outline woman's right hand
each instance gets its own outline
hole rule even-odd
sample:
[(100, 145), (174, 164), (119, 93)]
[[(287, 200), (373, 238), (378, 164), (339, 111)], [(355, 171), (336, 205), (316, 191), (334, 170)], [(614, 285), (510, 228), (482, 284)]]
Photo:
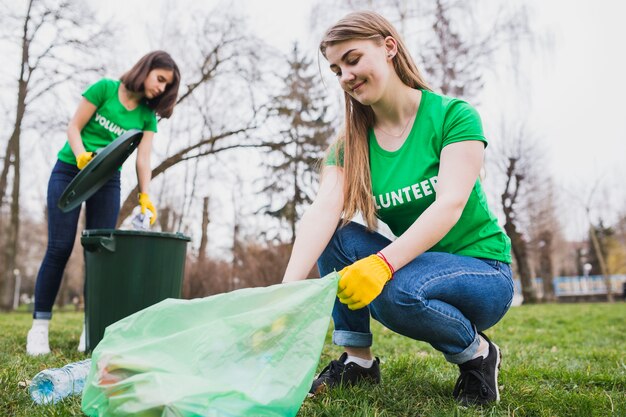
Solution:
[(382, 254), (374, 254), (359, 260), (343, 269), (339, 272), (340, 278), (338, 286), (338, 297), (341, 303), (346, 304), (350, 310), (355, 310), (360, 309), (371, 303), (382, 291), (384, 286), (393, 276), (393, 270)]
[(81, 170), (92, 160), (94, 156), (94, 152), (85, 152), (87, 151), (80, 153), (76, 158), (77, 163), (77, 167)]

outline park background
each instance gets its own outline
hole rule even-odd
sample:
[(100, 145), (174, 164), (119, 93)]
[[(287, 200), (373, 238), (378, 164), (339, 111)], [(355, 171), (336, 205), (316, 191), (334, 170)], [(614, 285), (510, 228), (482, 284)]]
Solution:
[[(80, 300), (84, 277), (82, 250), (78, 237), (60, 292), (50, 335), (51, 355), (29, 358), (24, 349), (35, 278), (46, 246), (46, 184), (82, 90), (103, 76), (117, 78), (148, 50), (167, 49), (180, 65), (183, 77), (179, 104), (170, 120), (161, 120), (155, 142), (151, 195), (160, 213), (156, 231), (182, 232), (193, 238), (188, 248), (184, 296), (190, 298), (280, 282), (288, 258), (295, 225), (313, 196), (318, 178), (317, 162), (341, 125), (342, 93), (316, 47), (325, 29), (348, 11), (370, 7), (388, 17), (400, 29), (420, 69), (436, 91), (466, 99), (480, 111), (489, 143), (482, 180), (491, 206), (514, 243), (514, 267), (525, 306), (514, 308), (488, 333), (504, 351), (500, 404), (487, 408), (459, 408), (450, 395), (458, 372), (428, 345), (401, 337), (373, 322), (377, 353), (381, 358), (385, 379), (379, 387), (343, 390), (305, 402), (298, 415), (344, 417), (487, 416), (626, 416), (625, 302), (618, 302), (626, 266), (625, 124), (624, 109), (626, 58), (622, 43), (626, 36), (626, 3), (616, 0), (513, 0), (508, 2), (437, 0), (175, 1), (125, 0), (0, 0), (0, 50), (3, 60), (0, 79), (0, 306), (11, 313), (0, 313), (0, 414), (15, 416), (82, 415), (79, 395), (55, 405), (34, 405), (27, 391), (29, 380), (39, 371), (86, 358), (76, 348), (84, 317)], [(136, 179), (132, 159), (123, 169), (121, 227), (129, 228), (129, 214), (136, 203)], [(614, 283), (614, 303), (555, 303), (559, 301), (605, 300), (608, 281)], [(330, 343), (329, 332), (319, 367), (342, 353)]]
[[(325, 29), (348, 11), (366, 8), (377, 10), (397, 25), (417, 63), (435, 91), (465, 99), (480, 110), (488, 142), (483, 179), (490, 203), (513, 242), (514, 268), (524, 302), (554, 301), (568, 291), (581, 294), (620, 297), (626, 269), (626, 222), (625, 153), (624, 83), (620, 82), (626, 63), (620, 42), (626, 35), (621, 19), (626, 8), (621, 1), (557, 1), (519, 0), (508, 2), (434, 0), (326, 1), (120, 1), (4, 0), (0, 29), (0, 46), (4, 62), (0, 68), (1, 118), (0, 153), (0, 299), (3, 310), (31, 302), (36, 276), (46, 245), (46, 185), (58, 151), (66, 139), (64, 131), (85, 87), (103, 76), (116, 78), (149, 50), (163, 49), (171, 53), (183, 72), (179, 101), (172, 118), (160, 122), (153, 155), (153, 178), (150, 194), (160, 213), (154, 230), (190, 235), (184, 290), (186, 298), (281, 282), (297, 223), (313, 196), (319, 176), (319, 160), (342, 124), (342, 93), (316, 47)], [(83, 273), (82, 249), (78, 236), (56, 305), (81, 304)], [(123, 169), (120, 227), (130, 228), (129, 216), (136, 203), (136, 180), (132, 156)], [(558, 277), (598, 277), (588, 281), (566, 281)]]

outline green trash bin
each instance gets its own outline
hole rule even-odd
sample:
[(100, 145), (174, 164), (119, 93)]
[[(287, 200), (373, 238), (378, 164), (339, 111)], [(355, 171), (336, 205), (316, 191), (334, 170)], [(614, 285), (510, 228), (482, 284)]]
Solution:
[(81, 239), (85, 257), (85, 305), (86, 349), (91, 352), (101, 340), (107, 326), (136, 312), (168, 298), (181, 298), (187, 244), (191, 238), (179, 233), (165, 233), (142, 231), (106, 229), (84, 230)]
[[(180, 298), (182, 286), (187, 243), (191, 239), (181, 234), (105, 229), (84, 231), (81, 238), (85, 256), (85, 305), (86, 349), (93, 350), (103, 336), (106, 326), (167, 298)], [(57, 203), (59, 209), (66, 213), (81, 206), (82, 202), (97, 192), (122, 165), (138, 146), (143, 136), (143, 131), (131, 128), (98, 152), (91, 162), (78, 173), (63, 192)]]

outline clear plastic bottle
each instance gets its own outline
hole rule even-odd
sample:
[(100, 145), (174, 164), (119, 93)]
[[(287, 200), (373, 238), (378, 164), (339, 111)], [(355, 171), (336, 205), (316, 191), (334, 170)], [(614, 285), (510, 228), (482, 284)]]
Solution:
[(132, 225), (135, 230), (150, 230), (150, 221), (153, 214), (148, 210), (146, 210), (146, 214), (141, 214), (141, 206), (136, 206), (132, 213)]
[(55, 368), (47, 369), (38, 373), (32, 380), (30, 386), (30, 394), (35, 403), (40, 404), (44, 404), (55, 403), (64, 398), (70, 395), (82, 393), (83, 388), (91, 367), (91, 359), (87, 359), (82, 361), (71, 363), (61, 368)]

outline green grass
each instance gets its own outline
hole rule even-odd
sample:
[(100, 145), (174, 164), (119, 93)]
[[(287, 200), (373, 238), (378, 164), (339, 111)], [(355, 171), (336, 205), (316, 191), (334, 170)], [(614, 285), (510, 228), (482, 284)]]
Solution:
[(77, 348), (82, 326), (83, 314), (72, 312), (59, 312), (55, 311), (55, 316), (50, 327), (50, 345), (52, 349), (52, 354), (39, 357), (31, 357), (25, 354), (26, 335), (32, 321), (32, 313), (20, 313), (0, 314), (0, 416), (82, 416), (79, 396), (72, 397), (65, 400), (56, 405), (47, 405), (41, 406), (34, 404), (30, 398), (29, 392), (25, 385), (35, 374), (44, 369), (63, 366), (68, 363), (84, 359), (88, 356), (78, 352)]
[[(458, 371), (428, 345), (399, 336), (374, 323), (375, 340), (374, 353), (382, 359), (383, 383), (377, 386), (364, 386), (351, 389), (337, 389), (304, 402), (298, 417), (354, 417), (481, 416), (626, 416), (626, 303), (607, 304), (536, 305), (513, 308), (497, 326), (486, 332), (503, 350), (503, 366), (500, 374), (501, 402), (491, 407), (463, 408), (457, 406), (450, 396)], [(0, 314), (0, 416), (62, 416), (81, 415), (79, 397), (67, 399), (54, 406), (38, 406), (33, 404), (26, 389), (19, 383), (29, 379), (41, 369), (58, 366), (85, 358), (76, 349), (81, 328), (82, 314), (65, 312), (56, 314), (51, 327), (50, 341), (53, 353), (47, 357), (31, 358), (24, 354), (25, 335), (30, 325), (30, 315), (22, 313)], [(321, 357), (320, 368), (342, 351), (328, 342)]]

